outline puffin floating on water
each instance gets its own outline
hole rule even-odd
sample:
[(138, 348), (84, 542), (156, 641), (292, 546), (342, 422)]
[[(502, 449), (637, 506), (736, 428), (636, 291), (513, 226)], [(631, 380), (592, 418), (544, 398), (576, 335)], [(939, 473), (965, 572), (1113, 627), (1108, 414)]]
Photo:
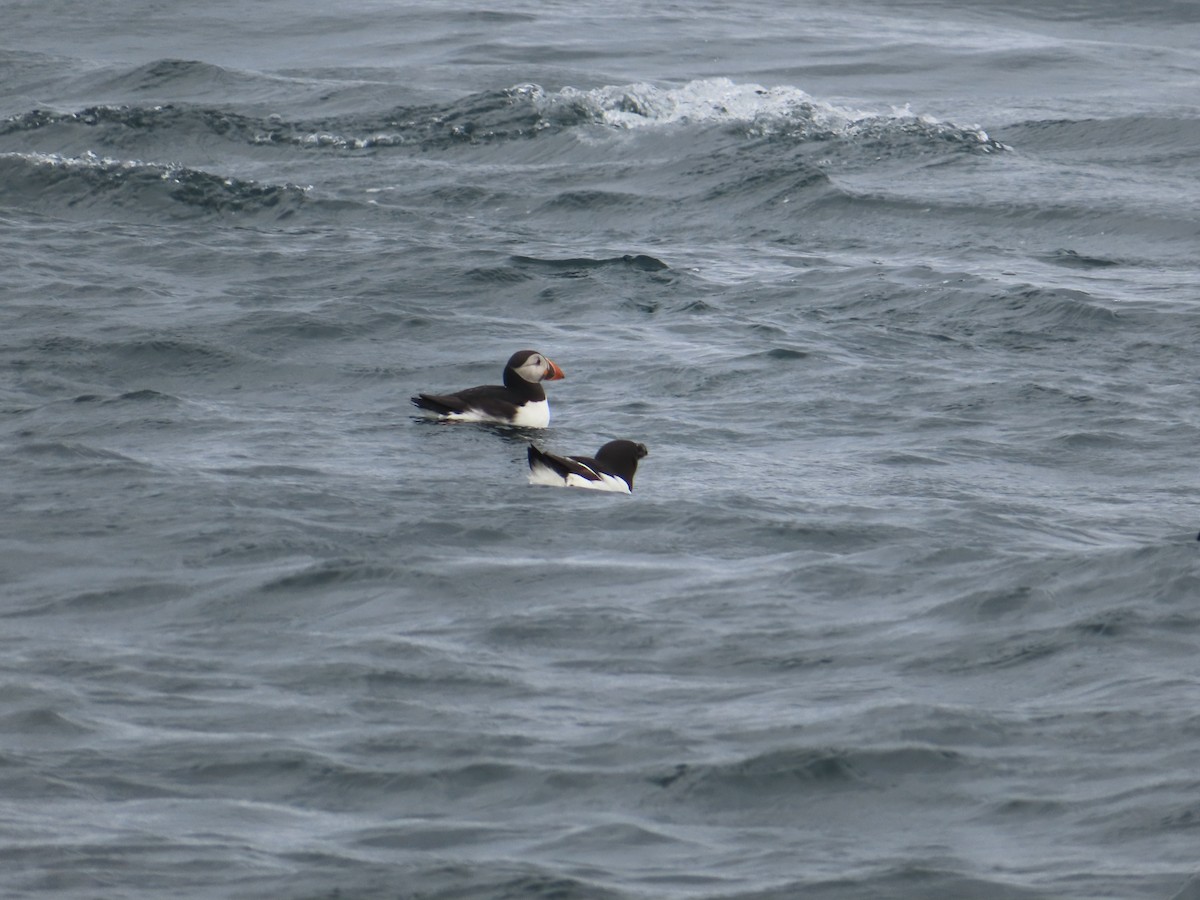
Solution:
[(543, 428), (548, 426), (550, 417), (549, 406), (541, 382), (564, 379), (564, 373), (558, 365), (537, 351), (521, 350), (512, 355), (504, 368), (502, 385), (479, 386), (445, 394), (421, 393), (411, 398), (415, 406), (446, 421), (495, 423), (522, 427)]
[(602, 446), (593, 457), (581, 456), (565, 457), (543, 451), (531, 444), (528, 449), (529, 481), (533, 484), (567, 487), (626, 493), (632, 493), (633, 482), (639, 460), (649, 455), (645, 445), (628, 440), (613, 440)]

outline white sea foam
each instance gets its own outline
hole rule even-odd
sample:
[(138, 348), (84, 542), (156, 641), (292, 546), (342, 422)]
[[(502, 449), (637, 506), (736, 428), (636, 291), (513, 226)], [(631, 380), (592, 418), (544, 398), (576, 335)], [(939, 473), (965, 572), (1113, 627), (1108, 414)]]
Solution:
[(693, 80), (677, 87), (661, 87), (644, 82), (582, 90), (568, 86), (551, 93), (534, 84), (517, 85), (508, 92), (514, 98), (534, 103), (550, 117), (565, 107), (584, 111), (600, 123), (622, 129), (705, 124), (740, 125), (755, 133), (768, 134), (802, 131), (830, 136), (848, 136), (889, 127), (918, 127), (940, 133), (952, 131), (984, 145), (990, 141), (987, 133), (976, 125), (966, 127), (945, 123), (929, 115), (915, 113), (907, 106), (882, 112), (836, 105), (816, 98), (796, 86), (767, 87), (754, 83), (737, 83), (727, 78)]

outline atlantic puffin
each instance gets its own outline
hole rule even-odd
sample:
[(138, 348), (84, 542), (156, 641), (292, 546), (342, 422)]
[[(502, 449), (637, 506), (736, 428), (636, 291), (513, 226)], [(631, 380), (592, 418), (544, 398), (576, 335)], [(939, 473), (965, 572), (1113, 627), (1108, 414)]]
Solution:
[(556, 363), (534, 350), (521, 350), (512, 355), (504, 368), (502, 385), (479, 386), (447, 394), (422, 393), (410, 399), (415, 406), (446, 421), (465, 422), (484, 422), (534, 428), (548, 427), (550, 416), (548, 403), (541, 382), (564, 379), (564, 373)]
[(632, 493), (634, 477), (639, 460), (649, 455), (645, 444), (622, 439), (608, 442), (596, 452), (595, 457), (577, 456), (565, 457), (543, 451), (531, 444), (528, 449), (529, 479), (530, 484), (580, 488), (625, 493)]

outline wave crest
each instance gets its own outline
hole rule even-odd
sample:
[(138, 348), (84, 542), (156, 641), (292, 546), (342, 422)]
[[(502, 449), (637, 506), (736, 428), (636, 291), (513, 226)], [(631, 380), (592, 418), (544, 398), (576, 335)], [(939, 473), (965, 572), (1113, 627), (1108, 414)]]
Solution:
[(788, 86), (765, 87), (754, 83), (738, 84), (727, 78), (693, 80), (679, 87), (662, 88), (646, 83), (581, 90), (567, 86), (552, 93), (535, 84), (516, 85), (507, 92), (513, 103), (533, 105), (542, 115), (542, 127), (583, 120), (623, 129), (688, 125), (732, 126), (756, 137), (782, 136), (811, 140), (884, 137), (897, 131), (957, 142), (986, 151), (1008, 149), (978, 126), (961, 126), (914, 113), (907, 107), (883, 113), (841, 107), (815, 98), (799, 88)]
[(291, 214), (307, 195), (307, 189), (291, 184), (264, 184), (210, 173), (176, 164), (163, 164), (104, 157), (90, 152), (74, 157), (50, 153), (0, 153), (0, 186), (13, 198), (24, 196), (32, 204), (44, 209), (47, 202), (56, 199), (67, 207), (88, 206), (98, 203), (109, 203), (121, 207), (168, 202), (175, 214), (234, 213), (269, 213), (278, 218)]
[(551, 92), (534, 83), (471, 94), (446, 103), (319, 120), (289, 121), (282, 116), (252, 117), (221, 108), (183, 105), (139, 106), (94, 106), (71, 113), (38, 109), (0, 121), (0, 135), (80, 128), (96, 132), (100, 140), (124, 147), (131, 137), (157, 133), (213, 135), (229, 141), (257, 146), (279, 145), (352, 152), (404, 147), (430, 148), (520, 140), (598, 125), (617, 130), (698, 128), (723, 130), (755, 138), (781, 138), (802, 142), (840, 141), (893, 143), (910, 141), (948, 143), (981, 153), (1007, 149), (978, 126), (961, 126), (902, 108), (883, 113), (843, 107), (815, 98), (797, 87), (735, 83), (727, 77), (692, 81), (677, 87), (661, 87), (647, 83), (604, 86), (586, 90), (567, 86)]

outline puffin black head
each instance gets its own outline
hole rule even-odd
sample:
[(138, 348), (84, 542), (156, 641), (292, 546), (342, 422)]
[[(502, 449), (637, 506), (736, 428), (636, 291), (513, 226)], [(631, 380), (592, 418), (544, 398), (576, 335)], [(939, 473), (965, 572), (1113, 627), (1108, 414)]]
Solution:
[(631, 460), (635, 462), (648, 456), (648, 450), (644, 444), (622, 439), (609, 441), (597, 451), (596, 460), (601, 461), (606, 459), (621, 460)]
[(596, 452), (595, 460), (604, 469), (623, 478), (631, 490), (639, 460), (649, 455), (645, 444), (623, 439), (609, 441)]
[(522, 382), (535, 384), (545, 380), (559, 380), (565, 377), (563, 371), (556, 363), (534, 350), (522, 350), (513, 354), (506, 365), (503, 376), (505, 386), (516, 387), (517, 383), (511, 380), (515, 378)]

